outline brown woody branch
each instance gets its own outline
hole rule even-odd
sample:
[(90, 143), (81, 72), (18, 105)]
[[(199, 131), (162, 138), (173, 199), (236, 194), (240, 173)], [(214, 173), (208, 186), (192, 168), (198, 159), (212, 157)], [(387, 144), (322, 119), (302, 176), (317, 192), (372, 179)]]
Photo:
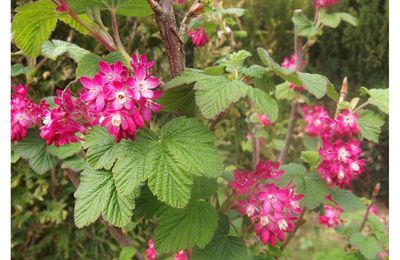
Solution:
[(373, 192), (372, 193), (371, 200), (367, 208), (366, 209), (362, 223), (360, 227), (359, 232), (361, 232), (364, 228), (368, 219), (368, 218), (370, 211), (371, 208), (376, 201), (376, 199), (379, 193), (381, 188), (381, 184), (379, 183), (377, 183), (374, 188)]

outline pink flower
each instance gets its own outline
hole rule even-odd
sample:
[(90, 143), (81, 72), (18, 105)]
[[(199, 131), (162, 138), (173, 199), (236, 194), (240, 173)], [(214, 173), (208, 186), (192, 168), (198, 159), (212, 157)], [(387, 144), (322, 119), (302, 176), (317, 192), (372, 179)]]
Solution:
[(96, 75), (93, 79), (91, 79), (87, 77), (81, 77), (80, 80), (86, 91), (81, 95), (81, 99), (89, 103), (88, 105), (94, 106), (95, 110), (99, 112), (103, 110), (105, 105), (104, 88), (103, 86), (104, 84), (102, 77), (100, 75)]
[(145, 252), (146, 256), (147, 259), (149, 260), (153, 260), (157, 258), (157, 252), (154, 246), (154, 242), (152, 239), (148, 241), (148, 247)]
[(158, 78), (150, 76), (147, 75), (145, 67), (140, 67), (135, 70), (135, 78), (133, 82), (132, 83), (135, 87), (134, 91), (135, 93), (135, 99), (138, 100), (143, 96), (145, 98), (149, 98), (147, 99), (153, 98), (154, 94), (155, 93), (151, 90), (158, 86), (160, 82)]
[(322, 106), (318, 106), (314, 105), (310, 107), (310, 106), (305, 105), (301, 108), (304, 114), (303, 120), (307, 123), (307, 125), (305, 129), (306, 133), (310, 135), (311, 136), (316, 136), (320, 134), (324, 131), (326, 130), (326, 125), (327, 127), (326, 121), (329, 116), (328, 112)]
[(267, 161), (261, 162), (257, 165), (256, 170), (251, 173), (245, 172), (234, 172), (235, 181), (230, 184), (234, 188), (238, 195), (242, 195), (243, 199), (236, 201), (236, 205), (240, 213), (248, 216), (253, 223), (257, 234), (263, 244), (268, 244), (272, 246), (276, 245), (277, 239), (281, 241), (285, 240), (285, 234), (291, 232), (294, 227), (294, 221), (298, 220), (298, 215), (302, 213), (299, 201), (304, 197), (300, 194), (295, 194), (295, 187), (291, 185), (281, 188), (272, 183), (263, 183), (267, 179), (279, 180), (279, 176), (285, 173), (279, 169), (279, 163), (274, 163)]
[(40, 120), (41, 111), (42, 107), (35, 104), (32, 100), (28, 98), (27, 93), (27, 87), (23, 85), (19, 84), (20, 85), (12, 87), (13, 93), (11, 99), (11, 141), (18, 141), (27, 136), (29, 128), (39, 124)]
[(188, 34), (192, 39), (193, 44), (198, 47), (202, 47), (206, 44), (207, 44), (209, 40), (206, 34), (204, 29), (202, 28), (200, 28), (196, 30), (194, 29), (188, 31)]
[(128, 71), (126, 67), (124, 67), (120, 61), (118, 61), (114, 64), (110, 65), (104, 61), (100, 61), (99, 64), (100, 71), (98, 75), (100, 75), (102, 79), (105, 84), (110, 83), (117, 82), (115, 81), (123, 82), (126, 77), (127, 77)]
[(88, 122), (85, 122), (83, 117), (84, 112), (80, 111), (78, 103), (80, 101), (74, 101), (72, 98), (70, 89), (66, 89), (65, 91), (58, 90), (57, 95), (54, 99), (54, 103), (58, 106), (55, 108), (48, 110), (42, 124), (45, 124), (40, 128), (41, 132), (40, 135), (46, 142), (49, 145), (54, 143), (55, 146), (60, 146), (65, 144), (78, 142), (83, 139), (77, 136), (76, 133), (86, 134), (87, 130)]
[(341, 215), (343, 212), (342, 208), (338, 205), (334, 207), (328, 205), (324, 205), (324, 213), (322, 216), (319, 212), (317, 215), (317, 219), (318, 218), (320, 224), (323, 225), (327, 226), (328, 228), (332, 228), (336, 227), (340, 225), (342, 221), (341, 219)]
[[(125, 84), (117, 81), (111, 84), (106, 87), (106, 99), (111, 102), (110, 107), (115, 110), (120, 110), (122, 109), (131, 110), (134, 108), (135, 90), (134, 92), (132, 85), (134, 84), (129, 84), (127, 83)], [(129, 79), (126, 81), (129, 82)]]
[(334, 5), (338, 4), (340, 0), (314, 0), (314, 4), (315, 8), (327, 8), (333, 5)]
[(143, 67), (147, 70), (152, 69), (150, 68), (154, 65), (154, 61), (147, 61), (147, 56), (144, 54), (140, 55), (140, 57), (139, 58), (136, 54), (132, 54), (132, 58), (131, 65), (133, 69), (133, 70), (137, 70), (138, 68)]
[(375, 204), (373, 204), (370, 208), (369, 210), (370, 214), (375, 215), (377, 218), (378, 216), (379, 221), (382, 223), (384, 223), (385, 222), (384, 217), (380, 215)]
[(250, 173), (245, 171), (244, 172), (238, 171), (240, 170), (235, 170), (233, 174), (234, 174), (234, 181), (231, 182), (230, 185), (235, 191), (238, 194), (243, 194), (247, 193), (249, 189), (254, 183), (253, 177), (252, 177)]
[(358, 124), (357, 126), (358, 115), (354, 113), (352, 113), (348, 110), (346, 109), (341, 111), (341, 112), (337, 117), (337, 125), (336, 123), (337, 128), (336, 131), (340, 134), (347, 134), (354, 135), (358, 134), (360, 130), (359, 129)]
[(266, 161), (264, 162), (260, 161), (257, 165), (255, 170), (254, 171), (254, 177), (260, 179), (270, 179), (279, 180), (279, 177), (284, 174), (284, 170), (279, 170), (279, 163), (277, 162), (274, 163), (270, 161)]
[(173, 0), (173, 3), (176, 4), (184, 4), (185, 2), (185, 0)]
[(273, 125), (272, 124), (272, 122), (271, 122), (266, 114), (262, 114), (264, 115), (256, 115), (256, 116), (258, 119), (261, 125), (265, 126), (265, 127)]
[(185, 251), (183, 250), (181, 250), (177, 252), (174, 256), (173, 260), (188, 260), (188, 257)]

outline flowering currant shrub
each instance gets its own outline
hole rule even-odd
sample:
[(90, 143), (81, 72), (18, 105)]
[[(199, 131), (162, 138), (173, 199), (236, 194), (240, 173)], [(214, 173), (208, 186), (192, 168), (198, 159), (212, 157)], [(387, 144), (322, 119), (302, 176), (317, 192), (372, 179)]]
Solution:
[[(326, 30), (338, 27), (342, 21), (357, 27), (358, 20), (347, 12), (333, 12), (340, 1), (313, 1), (314, 21), (300, 10), (294, 10), (294, 50), (288, 50), (283, 62), (274, 62), (274, 50), (239, 50), (237, 42), (243, 32), (234, 27), (246, 10), (224, 6), (222, 1), (146, 0), (81, 1), (75, 0), (41, 0), (18, 6), (12, 23), (13, 41), (29, 62), (26, 68), (21, 64), (14, 64), (13, 68), (25, 68), (14, 74), (16, 85), (11, 87), (11, 134), (13, 162), (24, 161), (38, 174), (52, 174), (53, 181), (57, 181), (56, 170), (64, 173), (75, 187), (73, 220), (77, 229), (85, 228), (95, 222), (102, 223), (123, 249), (121, 255), (129, 254), (137, 259), (186, 259), (232, 260), (286, 258), (296, 259), (295, 244), (304, 228), (337, 234), (343, 244), (316, 253), (313, 259), (374, 259), (387, 256), (389, 250), (385, 219), (378, 212), (375, 201), (381, 187), (378, 183), (370, 198), (358, 198), (350, 188), (352, 181), (368, 173), (368, 163), (364, 156), (365, 142), (377, 142), (388, 111), (388, 89), (360, 88), (358, 94), (345, 78), (341, 86), (334, 86), (326, 76), (307, 72), (308, 50), (316, 44), (323, 44), (318, 37)], [(151, 15), (159, 31), (161, 57), (156, 55), (151, 46), (140, 46), (146, 53), (126, 49), (120, 36), (119, 25), (127, 16), (142, 17)], [(56, 60), (68, 56), (74, 63), (74, 81), (46, 89), (48, 96), (41, 95), (33, 86), (39, 84), (37, 75), (44, 63)], [(49, 39), (58, 21), (62, 21), (80, 33), (93, 37), (99, 46), (90, 51), (69, 40)], [(193, 63), (195, 68), (186, 68), (185, 48), (189, 45), (197, 55), (214, 54), (213, 48), (227, 47), (213, 63)], [(236, 145), (233, 150), (226, 147)]]

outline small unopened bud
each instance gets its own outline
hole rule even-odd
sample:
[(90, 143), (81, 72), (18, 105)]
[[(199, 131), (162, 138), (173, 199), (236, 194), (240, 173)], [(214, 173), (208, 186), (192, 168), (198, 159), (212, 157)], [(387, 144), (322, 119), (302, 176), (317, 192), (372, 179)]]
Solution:
[(205, 6), (205, 4), (203, 3), (198, 3), (194, 5), (190, 8), (190, 12), (194, 14), (195, 15), (201, 15), (199, 14), (203, 13)]
[(378, 182), (375, 186), (375, 188), (374, 188), (372, 196), (374, 197), (378, 197), (377, 196), (379, 193), (381, 188), (381, 184), (379, 183)]
[(348, 80), (346, 76), (343, 80), (342, 86), (341, 89), (341, 93), (347, 94), (348, 92)]

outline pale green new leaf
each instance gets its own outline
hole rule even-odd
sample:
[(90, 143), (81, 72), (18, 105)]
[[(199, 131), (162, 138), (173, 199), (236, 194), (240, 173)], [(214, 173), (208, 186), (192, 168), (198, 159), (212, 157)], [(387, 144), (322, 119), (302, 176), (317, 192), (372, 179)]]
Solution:
[(255, 105), (256, 109), (262, 113), (260, 114), (267, 114), (270, 120), (273, 122), (277, 119), (278, 115), (278, 106), (276, 101), (269, 95), (265, 92), (259, 89), (255, 88), (250, 88), (248, 92), (248, 95), (252, 101)]
[(148, 16), (152, 14), (151, 8), (146, 0), (122, 0), (118, 1), (108, 0), (84, 0), (86, 1), (78, 0), (69, 0), (68, 2), (70, 6), (75, 12), (80, 13), (86, 12), (87, 8), (93, 9), (94, 8), (98, 8), (102, 10), (108, 9), (109, 7), (113, 7), (114, 2), (118, 4), (113, 8), (117, 8), (117, 13), (121, 15), (128, 16), (134, 16), (141, 17)]
[(198, 202), (193, 202), (183, 209), (175, 209), (171, 208), (162, 214), (155, 232), (155, 248), (161, 252), (175, 252), (183, 249), (187, 249), (196, 246), (203, 248), (210, 242), (217, 227), (217, 223), (218, 215), (215, 209), (207, 202), (197, 201)]
[(90, 53), (82, 57), (78, 63), (78, 66), (76, 70), (76, 77), (80, 77), (84, 76), (91, 77), (96, 73), (99, 71), (98, 64), (101, 60), (101, 57), (97, 55)]
[(363, 256), (367, 259), (375, 259), (379, 252), (383, 251), (383, 249), (381, 245), (377, 239), (373, 236), (364, 236), (363, 234), (359, 233), (353, 233), (350, 237), (349, 241), (351, 245), (352, 245), (356, 248), (359, 249)]
[(78, 63), (83, 57), (90, 53), (89, 51), (83, 48), (82, 48), (75, 44), (60, 40), (54, 40), (56, 39), (53, 40), (44, 42), (41, 48), (41, 54), (49, 58), (54, 60), (59, 56), (65, 53), (76, 62)]
[(243, 75), (255, 78), (262, 78), (266, 71), (267, 70), (263, 67), (258, 65), (252, 65), (249, 67), (245, 67), (239, 68), (239, 73), (243, 74)]
[(55, 11), (55, 5), (49, 0), (42, 0), (25, 4), (15, 9), (16, 13), (12, 22), (11, 30), (17, 47), (23, 51), (27, 56), (34, 57), (38, 56), (43, 42), (48, 39), (55, 28), (57, 23), (57, 14)]
[(238, 50), (240, 51), (229, 54), (227, 57), (221, 59), (218, 61), (217, 62), (218, 65), (222, 65), (226, 67), (226, 71), (231, 72), (236, 69), (237, 70), (242, 67), (243, 67), (244, 63), (244, 62), (247, 58), (252, 56), (253, 55), (249, 52), (245, 50)]
[(379, 137), (381, 130), (381, 129), (385, 122), (383, 116), (374, 112), (370, 110), (369, 110), (364, 109), (359, 112), (359, 118), (357, 121), (357, 123), (360, 129), (361, 136), (366, 139), (374, 142), (377, 143), (379, 142)]
[(289, 83), (286, 81), (278, 85), (276, 85), (275, 96), (277, 99), (282, 100), (292, 100), (296, 95), (296, 91), (292, 89), (289, 87)]
[(196, 90), (195, 97), (196, 103), (200, 110), (203, 116), (208, 119), (214, 119), (219, 113), (223, 112), (229, 108), (231, 104), (237, 102), (240, 98), (245, 97), (250, 87), (241, 81), (235, 80), (231, 81), (224, 77), (220, 76), (208, 76), (208, 78), (205, 78), (196, 82), (194, 89)]
[[(58, 14), (58, 19), (71, 27), (80, 33), (85, 35), (89, 34), (89, 33), (82, 25), (72, 18), (67, 14)], [(94, 22), (85, 14), (77, 14), (78, 17), (87, 24), (91, 25)]]
[(318, 166), (320, 162), (320, 157), (318, 153), (319, 152), (313, 151), (302, 151), (301, 154), (300, 159), (307, 163), (312, 167), (314, 167), (314, 168)]
[(166, 84), (164, 89), (168, 89), (183, 85), (190, 84), (202, 79), (205, 79), (210, 78), (210, 75), (207, 75), (200, 73), (202, 71), (190, 69), (186, 69), (181, 75), (174, 78)]

